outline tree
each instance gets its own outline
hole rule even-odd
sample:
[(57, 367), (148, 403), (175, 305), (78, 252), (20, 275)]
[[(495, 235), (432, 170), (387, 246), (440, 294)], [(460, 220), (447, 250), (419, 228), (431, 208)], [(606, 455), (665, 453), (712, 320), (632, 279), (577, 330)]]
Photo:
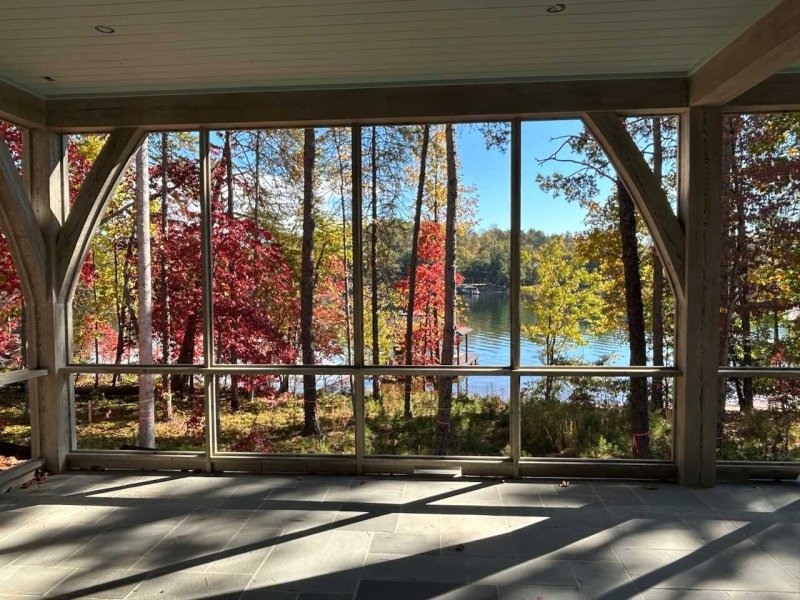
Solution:
[[(453, 128), (451, 124), (445, 126), (447, 174), (447, 198), (445, 216), (444, 304), (444, 310), (441, 361), (443, 365), (452, 365), (454, 357), (455, 334), (456, 248), (456, 217), (458, 189)], [(447, 455), (449, 439), (452, 399), (453, 378), (449, 376), (440, 376), (438, 382), (438, 405), (436, 425), (436, 455)]]
[[(597, 271), (590, 270), (579, 248), (581, 240), (566, 236), (555, 236), (531, 254), (535, 267), (536, 283), (522, 288), (524, 302), (534, 314), (534, 323), (522, 327), (523, 334), (533, 342), (542, 346), (542, 357), (545, 365), (557, 364), (570, 347), (586, 345), (584, 333), (601, 332), (604, 304), (598, 291), (602, 283), (600, 275)], [(552, 400), (552, 378), (547, 377), (545, 389), (545, 400)]]
[[(414, 318), (416, 302), (417, 274), (419, 262), (420, 233), (427, 157), (430, 134), (430, 125), (425, 125), (422, 132), (417, 193), (414, 211), (411, 255), (408, 276), (408, 282), (406, 314), (406, 324), (404, 341), (405, 359), (405, 365), (414, 365), (413, 346), (413, 338)], [(412, 378), (408, 375), (404, 380), (404, 414), (406, 418), (410, 418), (412, 413), (411, 404)]]
[[(314, 365), (314, 277), (314, 231), (315, 227), (314, 200), (315, 129), (307, 127), (304, 131), (303, 167), (303, 217), (301, 271), (300, 284), (300, 333), (303, 365)], [(320, 429), (316, 411), (317, 405), (317, 395), (315, 375), (303, 375), (304, 428), (302, 432), (304, 436), (320, 434)]]
[[(153, 364), (152, 342), (152, 293), (150, 235), (150, 193), (148, 145), (146, 136), (136, 154), (136, 186), (135, 195), (137, 255), (137, 297), (138, 313), (137, 318), (139, 363), (143, 365)], [(139, 377), (139, 413), (138, 446), (148, 448), (155, 448), (155, 416), (153, 375), (142, 373)]]

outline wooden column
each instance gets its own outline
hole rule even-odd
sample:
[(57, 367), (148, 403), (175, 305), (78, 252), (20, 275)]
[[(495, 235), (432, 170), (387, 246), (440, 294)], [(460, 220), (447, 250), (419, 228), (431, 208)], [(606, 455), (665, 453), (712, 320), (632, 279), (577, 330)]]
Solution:
[(54, 474), (63, 471), (66, 465), (66, 454), (70, 451), (73, 420), (71, 414), (69, 375), (59, 370), (67, 363), (67, 307), (63, 299), (58, 299), (61, 283), (57, 273), (56, 241), (65, 219), (68, 205), (68, 183), (66, 157), (63, 137), (46, 129), (32, 129), (30, 133), (30, 152), (29, 185), (31, 203), (44, 244), (45, 270), (43, 293), (32, 309), (36, 333), (31, 350), (31, 360), (35, 361), (35, 368), (48, 370), (48, 375), (37, 380), (33, 384), (40, 415), (40, 449), (47, 469)]
[(680, 181), (678, 216), (686, 235), (684, 297), (677, 310), (676, 362), (682, 373), (676, 380), (676, 405), (674, 447), (679, 483), (690, 486), (713, 486), (715, 482), (716, 426), (718, 394), (718, 343), (720, 288), (720, 229), (722, 115), (719, 108), (690, 108), (681, 115), (680, 142)]

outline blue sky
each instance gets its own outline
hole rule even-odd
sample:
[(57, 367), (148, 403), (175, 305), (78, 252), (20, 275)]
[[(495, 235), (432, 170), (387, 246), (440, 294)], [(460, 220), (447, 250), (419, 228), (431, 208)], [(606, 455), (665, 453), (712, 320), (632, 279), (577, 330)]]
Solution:
[[(535, 121), (522, 123), (522, 229), (539, 229), (548, 234), (575, 231), (582, 228), (584, 212), (580, 206), (542, 191), (536, 182), (536, 174), (551, 174), (555, 172), (569, 172), (570, 166), (551, 162), (541, 166), (536, 161), (552, 154), (561, 142), (556, 138), (580, 132), (582, 124), (577, 120)], [(458, 149), (463, 184), (476, 186), (479, 199), (478, 208), (478, 227), (483, 228), (494, 225), (507, 230), (510, 223), (510, 157), (508, 152), (502, 153), (498, 150), (486, 150), (482, 136), (476, 128), (461, 128), (458, 140)]]

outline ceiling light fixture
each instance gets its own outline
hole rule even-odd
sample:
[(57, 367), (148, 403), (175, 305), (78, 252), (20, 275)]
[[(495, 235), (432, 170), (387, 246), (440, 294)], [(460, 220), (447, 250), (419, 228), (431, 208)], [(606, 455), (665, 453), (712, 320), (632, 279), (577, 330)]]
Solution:
[(551, 14), (555, 14), (563, 12), (566, 8), (566, 5), (563, 3), (555, 3), (546, 7), (546, 11)]
[(95, 31), (105, 34), (111, 34), (115, 33), (115, 29), (113, 27), (105, 25), (98, 25), (94, 27)]

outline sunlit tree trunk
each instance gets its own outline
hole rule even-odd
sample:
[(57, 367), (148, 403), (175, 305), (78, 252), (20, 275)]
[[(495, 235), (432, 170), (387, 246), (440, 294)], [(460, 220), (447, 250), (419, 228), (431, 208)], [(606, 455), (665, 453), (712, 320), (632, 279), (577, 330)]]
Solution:
[[(654, 246), (652, 250), (653, 272), (652, 305), (651, 304), (652, 322), (653, 366), (664, 366), (664, 332), (663, 309), (664, 279), (663, 266), (657, 250)], [(653, 148), (653, 168), (656, 179), (660, 184), (663, 174), (663, 145), (661, 131), (661, 121), (660, 117), (653, 117), (652, 122)], [(652, 409), (664, 412), (665, 408), (664, 385), (663, 378), (656, 377), (652, 379), (651, 402)]]
[[(161, 135), (161, 187), (160, 228), (161, 240), (160, 263), (160, 274), (161, 278), (159, 282), (160, 298), (163, 311), (163, 319), (161, 335), (162, 355), (162, 363), (168, 365), (171, 339), (170, 332), (169, 275), (166, 250), (169, 238), (168, 209), (168, 133), (164, 132)], [(162, 395), (164, 402), (165, 418), (170, 421), (173, 417), (173, 407), (170, 375), (165, 373), (162, 377)]]
[[(646, 346), (639, 255), (636, 234), (636, 216), (633, 201), (623, 183), (618, 178), (617, 184), (619, 227), (620, 231), (625, 288), (626, 309), (627, 315), (631, 366), (646, 366)], [(646, 458), (649, 454), (649, 417), (646, 378), (630, 377), (631, 427), (633, 458)]]
[[(443, 334), (441, 354), (441, 364), (446, 365), (453, 365), (455, 333), (456, 233), (457, 179), (453, 125), (447, 123), (446, 130), (447, 193), (445, 235), (445, 264)], [(438, 406), (436, 426), (436, 455), (446, 455), (448, 451), (451, 415), (453, 377), (438, 377)]]
[[(143, 365), (153, 364), (152, 301), (150, 209), (147, 136), (145, 137), (136, 156), (136, 188), (135, 192), (136, 214), (137, 266), (137, 319), (139, 363)], [(155, 448), (155, 417), (153, 375), (143, 374), (139, 378), (139, 412), (138, 443), (139, 447)]]
[[(376, 127), (372, 126), (371, 131), (371, 207), (372, 219), (370, 231), (371, 246), (370, 251), (371, 293), (371, 306), (372, 364), (376, 365), (380, 364), (378, 313), (378, 298), (377, 255), (378, 233), (377, 184), (377, 140)], [(381, 396), (380, 383), (380, 377), (375, 376), (372, 382), (372, 394), (374, 400), (379, 401)]]
[[(302, 243), (301, 256), (300, 307), (300, 326), (301, 352), (304, 365), (313, 365), (315, 361), (314, 353), (313, 316), (314, 284), (314, 263), (313, 259), (315, 223), (314, 216), (314, 194), (315, 132), (314, 128), (305, 128), (304, 133), (303, 174), (304, 182)], [(317, 414), (317, 395), (315, 375), (303, 375), (304, 426), (302, 432), (304, 436), (319, 434), (320, 430)]]
[[(423, 128), (422, 143), (420, 157), (418, 184), (415, 207), (412, 237), (412, 244), (409, 271), (409, 277), (408, 300), (406, 313), (405, 348), (405, 365), (413, 365), (413, 325), (416, 288), (416, 280), (418, 264), (419, 242), (421, 223), (421, 216), (424, 193), (426, 166), (430, 132), (430, 126), (426, 124)], [(409, 375), (404, 380), (404, 416), (409, 419), (412, 415), (411, 404), (412, 379)]]

